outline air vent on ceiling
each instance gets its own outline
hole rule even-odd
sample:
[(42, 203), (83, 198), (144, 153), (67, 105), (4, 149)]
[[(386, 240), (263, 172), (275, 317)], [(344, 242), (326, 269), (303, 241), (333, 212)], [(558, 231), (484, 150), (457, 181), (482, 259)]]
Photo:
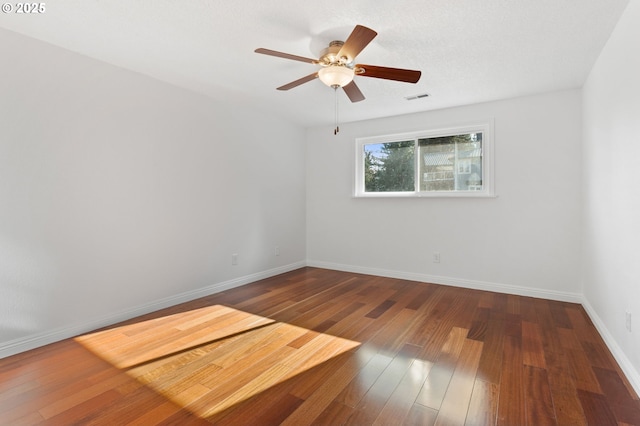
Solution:
[(406, 100), (413, 100), (417, 99), (426, 98), (430, 96), (428, 93), (424, 93), (419, 95), (409, 96), (405, 97)]

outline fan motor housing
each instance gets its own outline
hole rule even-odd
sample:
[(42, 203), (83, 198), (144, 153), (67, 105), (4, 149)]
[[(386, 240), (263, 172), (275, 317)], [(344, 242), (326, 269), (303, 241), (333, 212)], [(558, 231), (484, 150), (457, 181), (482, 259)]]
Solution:
[(322, 50), (319, 60), (320, 64), (324, 66), (329, 66), (334, 65), (352, 67), (352, 60), (345, 56), (341, 58), (338, 57), (338, 54), (345, 42), (337, 40), (331, 41), (328, 47)]

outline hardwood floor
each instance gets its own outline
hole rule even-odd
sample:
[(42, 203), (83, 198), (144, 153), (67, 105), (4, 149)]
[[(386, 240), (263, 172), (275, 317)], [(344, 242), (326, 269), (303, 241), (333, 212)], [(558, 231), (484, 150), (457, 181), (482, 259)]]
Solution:
[(0, 360), (0, 424), (13, 425), (233, 424), (242, 425), (370, 424), (463, 425), (640, 425), (640, 402), (580, 305), (311, 268), (305, 268), (181, 305), (88, 334)]

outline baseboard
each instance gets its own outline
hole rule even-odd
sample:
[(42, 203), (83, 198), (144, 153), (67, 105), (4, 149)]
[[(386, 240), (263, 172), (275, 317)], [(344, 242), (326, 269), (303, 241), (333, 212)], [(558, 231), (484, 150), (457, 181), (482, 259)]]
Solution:
[(357, 273), (422, 282), (424, 282), (480, 290), (538, 298), (575, 303), (582, 303), (583, 297), (580, 293), (561, 292), (552, 290), (540, 289), (512, 285), (448, 277), (381, 269), (340, 264), (315, 261), (308, 261), (307, 266)]
[(85, 333), (94, 330), (165, 308), (237, 287), (307, 266), (303, 261), (217, 283), (198, 289), (158, 300), (98, 318), (94, 318), (82, 323), (46, 331), (6, 342), (0, 343), (0, 359)]
[(594, 325), (605, 342), (605, 343), (634, 389), (636, 394), (640, 396), (640, 372), (636, 370), (631, 362), (617, 343), (599, 316), (586, 298), (583, 298), (582, 305), (594, 324)]

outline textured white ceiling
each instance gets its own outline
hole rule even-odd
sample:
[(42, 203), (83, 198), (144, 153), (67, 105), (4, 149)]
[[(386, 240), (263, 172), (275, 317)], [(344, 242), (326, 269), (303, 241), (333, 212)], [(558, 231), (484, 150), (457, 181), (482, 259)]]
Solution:
[[(422, 70), (422, 78), (416, 85), (362, 77), (355, 78), (367, 100), (352, 105), (343, 93), (339, 93), (340, 115), (343, 122), (447, 107), (581, 86), (629, 0), (320, 0), (314, 1), (280, 0), (56, 0), (46, 3), (46, 13), (39, 15), (0, 14), (1, 27), (219, 99), (233, 98), (279, 114), (294, 122), (307, 126), (333, 123), (334, 91), (316, 80), (285, 92), (274, 88), (314, 72), (317, 66), (253, 53), (256, 48), (262, 47), (316, 59), (331, 40), (345, 40), (357, 23), (377, 30), (378, 35), (357, 58), (359, 63)], [(430, 97), (407, 102), (405, 97), (429, 92)]]

